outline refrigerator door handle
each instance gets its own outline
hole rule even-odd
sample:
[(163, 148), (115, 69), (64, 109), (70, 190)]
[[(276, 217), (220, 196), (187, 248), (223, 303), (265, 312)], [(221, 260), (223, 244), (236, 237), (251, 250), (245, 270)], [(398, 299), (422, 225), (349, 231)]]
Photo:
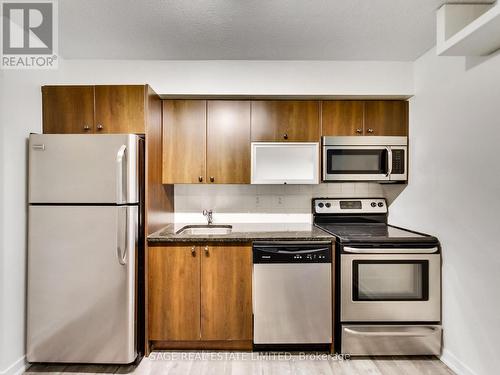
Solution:
[[(117, 202), (118, 204), (126, 202), (126, 192), (124, 188), (124, 180), (123, 182), (124, 175), (123, 170), (126, 166), (125, 162), (127, 158), (127, 145), (122, 145), (119, 149), (116, 156), (116, 188)], [(127, 174), (127, 169), (125, 168), (126, 172)], [(123, 197), (125, 193), (125, 198)]]
[[(125, 222), (122, 226), (120, 222), (118, 224), (119, 228), (117, 232), (118, 236), (117, 243), (117, 255), (120, 265), (127, 265), (128, 244), (129, 228), (128, 208), (124, 206), (125, 214)], [(125, 233), (123, 235), (123, 228), (125, 229)], [(124, 241), (122, 242), (123, 237)], [(122, 250), (123, 247), (123, 252)]]

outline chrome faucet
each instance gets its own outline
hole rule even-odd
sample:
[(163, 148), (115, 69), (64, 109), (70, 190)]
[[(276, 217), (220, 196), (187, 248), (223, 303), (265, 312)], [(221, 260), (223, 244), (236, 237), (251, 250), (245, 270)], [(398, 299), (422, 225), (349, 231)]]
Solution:
[(203, 210), (203, 215), (207, 217), (208, 226), (209, 224), (210, 226), (213, 222), (213, 211), (211, 210)]

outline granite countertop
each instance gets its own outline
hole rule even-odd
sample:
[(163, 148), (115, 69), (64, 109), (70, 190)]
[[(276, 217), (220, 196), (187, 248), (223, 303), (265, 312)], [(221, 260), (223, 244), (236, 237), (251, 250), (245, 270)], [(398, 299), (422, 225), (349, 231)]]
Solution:
[(190, 223), (177, 223), (170, 224), (158, 231), (148, 236), (148, 243), (179, 242), (250, 242), (258, 240), (270, 240), (274, 241), (287, 240), (322, 240), (331, 241), (334, 237), (309, 223), (233, 223), (232, 233), (226, 234), (198, 235), (188, 234), (176, 234), (177, 231)]

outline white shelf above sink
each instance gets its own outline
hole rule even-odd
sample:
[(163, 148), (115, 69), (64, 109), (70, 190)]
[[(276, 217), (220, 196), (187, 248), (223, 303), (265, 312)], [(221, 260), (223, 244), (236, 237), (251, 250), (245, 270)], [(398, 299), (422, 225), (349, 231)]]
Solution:
[(437, 43), (436, 50), (438, 55), (445, 56), (485, 56), (491, 54), (500, 48), (500, 3), (494, 4), (444, 4), (437, 12)]

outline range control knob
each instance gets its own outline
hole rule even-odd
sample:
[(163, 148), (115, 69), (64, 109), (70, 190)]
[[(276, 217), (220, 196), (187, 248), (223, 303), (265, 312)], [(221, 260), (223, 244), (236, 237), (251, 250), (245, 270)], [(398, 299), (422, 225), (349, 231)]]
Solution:
[(379, 202), (378, 205), (378, 207), (383, 207), (384, 206), (383, 202)]
[(377, 206), (376, 202), (371, 202), (371, 207), (376, 207)]
[(328, 208), (332, 207), (331, 206), (331, 203), (327, 203), (324, 205)]
[(324, 204), (320, 202), (318, 205), (319, 208), (323, 208), (324, 206)]

